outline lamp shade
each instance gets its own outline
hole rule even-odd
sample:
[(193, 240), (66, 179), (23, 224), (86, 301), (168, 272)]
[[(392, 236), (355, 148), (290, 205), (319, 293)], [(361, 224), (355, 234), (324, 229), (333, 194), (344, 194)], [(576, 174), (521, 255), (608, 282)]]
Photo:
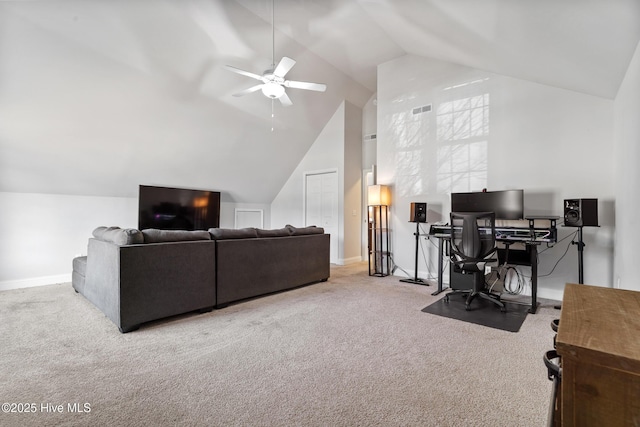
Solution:
[(372, 185), (368, 187), (368, 196), (367, 200), (368, 206), (390, 206), (390, 194), (389, 187), (384, 185)]

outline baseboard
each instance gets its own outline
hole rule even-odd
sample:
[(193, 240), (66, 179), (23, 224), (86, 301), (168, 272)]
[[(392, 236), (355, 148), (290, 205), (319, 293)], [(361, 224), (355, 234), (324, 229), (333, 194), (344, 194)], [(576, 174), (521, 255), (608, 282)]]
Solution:
[(59, 275), (51, 276), (47, 276), (25, 279), (9, 281), (4, 281), (0, 282), (0, 291), (33, 287), (40, 286), (63, 283), (71, 283), (71, 273), (68, 274)]
[(358, 263), (362, 261), (362, 257), (360, 256), (356, 256), (358, 257), (354, 257), (343, 259), (338, 259), (337, 263), (335, 264), (340, 265), (346, 265)]
[[(550, 289), (539, 285), (537, 291), (537, 297), (540, 298), (557, 301), (561, 301), (563, 297), (564, 287), (561, 289)], [(519, 295), (526, 297), (531, 297), (531, 287), (528, 283), (527, 285)], [(506, 296), (508, 294), (503, 294)]]
[(538, 288), (538, 297), (557, 301), (562, 301), (564, 292), (564, 289), (560, 290), (556, 289), (548, 289)]

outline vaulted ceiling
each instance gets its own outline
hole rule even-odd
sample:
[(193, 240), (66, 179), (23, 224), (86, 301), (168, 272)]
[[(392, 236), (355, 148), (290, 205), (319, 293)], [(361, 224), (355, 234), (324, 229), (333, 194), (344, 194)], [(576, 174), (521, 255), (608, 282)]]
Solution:
[[(362, 107), (376, 91), (376, 65), (407, 54), (420, 55), (606, 98), (614, 99), (640, 37), (640, 0), (276, 0), (272, 15), (272, 0), (41, 0), (0, 2), (0, 191), (116, 196), (135, 196), (139, 183), (222, 190), (226, 201), (270, 203), (343, 99)], [(276, 59), (286, 55), (298, 61), (287, 78), (328, 84), (326, 93), (287, 89), (294, 105), (286, 108), (257, 92), (238, 98), (230, 95), (255, 84), (255, 80), (224, 70), (226, 64), (261, 74), (272, 62), (273, 47)], [(271, 40), (273, 15), (275, 24), (275, 44)]]
[[(640, 0), (330, 0), (275, 0), (275, 20), (277, 28), (372, 91), (376, 91), (376, 65), (406, 54), (411, 54), (428, 57), (607, 98), (614, 98), (622, 78), (640, 38)], [(265, 20), (270, 20), (271, 1), (236, 0)]]

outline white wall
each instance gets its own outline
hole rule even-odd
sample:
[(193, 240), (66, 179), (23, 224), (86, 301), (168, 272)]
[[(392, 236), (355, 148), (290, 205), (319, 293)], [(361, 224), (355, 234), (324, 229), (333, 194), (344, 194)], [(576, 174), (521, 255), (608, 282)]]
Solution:
[[(343, 146), (344, 142), (344, 112), (345, 104), (342, 103), (327, 123), (316, 140), (290, 176), (271, 204), (271, 228), (278, 228), (283, 227), (287, 224), (298, 226), (304, 226), (304, 204), (303, 195), (304, 173), (337, 169), (340, 178), (343, 174), (344, 152)], [(342, 200), (342, 193), (339, 199)], [(340, 218), (340, 223), (344, 222)]]
[[(363, 172), (362, 176), (364, 179), (365, 173), (373, 173), (373, 168), (377, 163), (377, 95), (375, 93), (368, 101), (363, 108), (362, 113), (363, 117), (362, 124), (362, 133), (363, 137), (362, 146), (362, 167)], [(361, 219), (361, 246), (360, 250), (362, 259), (367, 260), (369, 251), (368, 246), (368, 234), (367, 213), (366, 186), (374, 182), (371, 181), (362, 183), (363, 192), (362, 203), (361, 202), (363, 215)], [(376, 137), (372, 138), (374, 134)]]
[[(408, 55), (378, 66), (378, 183), (391, 185), (394, 194), (391, 219), (393, 254), (396, 265), (413, 273), (415, 242), (415, 224), (408, 223), (410, 202), (428, 202), (428, 222), (447, 220), (450, 209), (450, 192), (461, 191), (525, 189), (525, 215), (563, 215), (563, 200), (567, 198), (599, 198), (600, 227), (585, 228), (585, 283), (612, 287), (613, 279), (614, 187), (613, 182), (613, 101), (434, 60)], [(539, 254), (539, 296), (561, 299), (565, 282), (578, 282), (577, 250), (568, 239)], [(460, 105), (465, 99), (486, 104), (486, 109), (476, 109), (471, 121), (461, 122), (474, 130), (461, 141), (474, 143), (459, 146), (463, 151), (450, 151), (442, 144), (445, 114), (438, 122), (439, 109)], [(436, 242), (423, 239), (419, 269), (421, 277), (432, 278), (436, 275)], [(562, 227), (559, 220), (559, 239), (569, 237), (576, 229)], [(412, 115), (413, 108), (431, 104), (432, 112)], [(551, 274), (545, 277), (568, 247), (568, 253)], [(465, 175), (450, 172), (463, 169), (475, 171)], [(452, 132), (461, 132), (457, 126)], [(530, 275), (527, 267), (522, 271)]]
[[(0, 234), (2, 241), (0, 245), (0, 291), (3, 290), (67, 282), (71, 281), (72, 259), (78, 255), (86, 255), (88, 239), (95, 228), (99, 226), (118, 226), (124, 228), (136, 228), (138, 221), (138, 198), (60, 195), (54, 194), (0, 192)], [(222, 201), (220, 227), (234, 228), (235, 208), (263, 209), (265, 224), (270, 221), (270, 205), (260, 204), (241, 204)]]
[[(271, 227), (278, 228), (290, 223), (297, 226), (304, 224), (303, 209), (303, 190), (304, 174), (310, 172), (337, 170), (339, 183), (339, 218), (338, 233), (337, 240), (337, 264), (345, 264), (361, 260), (359, 242), (360, 242), (361, 194), (360, 188), (361, 146), (361, 132), (362, 114), (360, 109), (345, 101), (336, 111), (305, 156), (296, 168), (271, 205)], [(357, 215), (352, 215), (355, 209)]]
[(376, 162), (376, 154), (377, 150), (376, 145), (376, 139), (371, 139), (366, 137), (377, 133), (377, 94), (374, 94), (364, 106), (362, 112), (363, 116), (362, 125), (362, 133), (365, 139), (363, 141), (363, 160), (362, 169), (370, 169)]
[(27, 193), (13, 193), (1, 192), (0, 197), (0, 235), (2, 239), (0, 246), (0, 290), (65, 282), (69, 282), (71, 278), (72, 260), (77, 254), (86, 255), (88, 239), (95, 228), (100, 225), (130, 227), (137, 227), (137, 198), (80, 196)]
[(361, 230), (362, 206), (362, 129), (363, 117), (362, 110), (349, 102), (345, 102), (345, 106), (344, 167), (344, 242), (343, 263), (347, 264), (361, 261)]
[(638, 212), (640, 212), (640, 193), (637, 188), (640, 181), (640, 171), (637, 166), (640, 161), (640, 43), (636, 50), (615, 101), (615, 132), (616, 150), (615, 187), (616, 203), (615, 264), (614, 285), (625, 289), (640, 290), (640, 280), (638, 280), (638, 269), (636, 268), (638, 248), (640, 240), (640, 228), (638, 222)]

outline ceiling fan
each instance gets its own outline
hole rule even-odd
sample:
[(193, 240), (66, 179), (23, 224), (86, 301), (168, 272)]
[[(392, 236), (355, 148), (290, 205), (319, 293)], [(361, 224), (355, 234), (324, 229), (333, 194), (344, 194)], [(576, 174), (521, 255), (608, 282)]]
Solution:
[(283, 106), (289, 106), (293, 104), (285, 91), (285, 87), (323, 92), (327, 89), (325, 84), (286, 80), (285, 76), (297, 62), (286, 56), (281, 59), (277, 66), (275, 64), (275, 42), (274, 5), (272, 0), (272, 61), (271, 68), (265, 71), (260, 75), (250, 72), (228, 65), (224, 66), (228, 70), (263, 82), (232, 95), (238, 97), (261, 90), (264, 95), (272, 99), (279, 99)]

